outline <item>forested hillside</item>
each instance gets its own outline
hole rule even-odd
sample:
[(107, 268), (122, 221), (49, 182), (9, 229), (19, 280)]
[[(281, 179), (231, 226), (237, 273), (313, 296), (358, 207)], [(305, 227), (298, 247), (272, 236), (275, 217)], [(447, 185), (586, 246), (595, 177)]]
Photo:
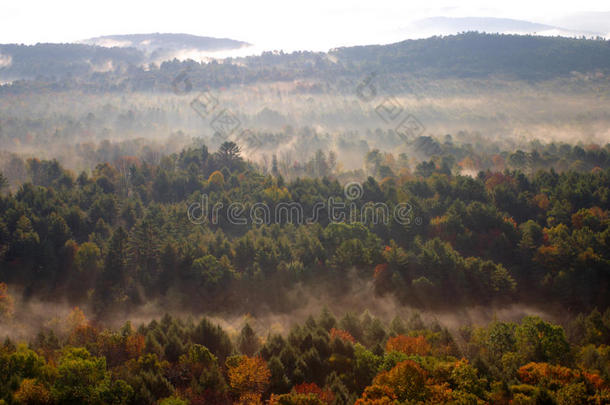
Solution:
[[(332, 49), (328, 52), (265, 52), (261, 55), (242, 58), (228, 58), (222, 63), (200, 63), (192, 61), (166, 61), (157, 66), (149, 64), (144, 53), (134, 48), (107, 48), (96, 46), (69, 44), (38, 44), (34, 46), (0, 45), (0, 54), (8, 61), (0, 65), (0, 78), (15, 80), (25, 78), (37, 80), (36, 88), (71, 79), (65, 85), (72, 88), (70, 81), (78, 77), (98, 90), (107, 89), (120, 78), (131, 88), (147, 91), (168, 89), (177, 72), (188, 68), (190, 77), (196, 88), (204, 84), (220, 87), (238, 83), (255, 83), (261, 81), (288, 81), (309, 78), (332, 83), (343, 77), (359, 76), (373, 72), (398, 75), (416, 75), (420, 78), (435, 79), (451, 77), (464, 78), (484, 78), (496, 76), (527, 80), (549, 80), (574, 73), (607, 75), (610, 64), (610, 42), (602, 39), (594, 40), (530, 36), (486, 34), (472, 32), (457, 35), (405, 41), (389, 45), (373, 45)], [(27, 84), (19, 82), (7, 87), (4, 91), (23, 91)]]

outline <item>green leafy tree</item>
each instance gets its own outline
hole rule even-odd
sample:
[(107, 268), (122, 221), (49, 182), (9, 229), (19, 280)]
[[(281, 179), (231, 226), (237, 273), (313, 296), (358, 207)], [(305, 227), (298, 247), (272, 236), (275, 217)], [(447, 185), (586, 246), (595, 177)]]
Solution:
[(53, 395), (59, 403), (66, 404), (98, 404), (102, 403), (102, 398), (108, 393), (109, 385), (109, 375), (106, 369), (106, 362), (104, 358), (91, 356), (87, 350), (83, 348), (65, 348), (61, 356), (57, 369), (57, 377), (52, 388)]
[(547, 362), (556, 364), (565, 362), (569, 360), (570, 350), (570, 346), (566, 339), (565, 333), (562, 327), (548, 323), (536, 316), (526, 316), (515, 330), (516, 343), (517, 351), (525, 361)]

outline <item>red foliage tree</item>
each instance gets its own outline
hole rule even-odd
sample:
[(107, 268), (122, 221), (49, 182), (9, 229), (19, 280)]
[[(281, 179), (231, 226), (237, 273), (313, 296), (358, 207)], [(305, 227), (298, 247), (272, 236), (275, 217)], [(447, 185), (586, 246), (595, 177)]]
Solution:
[(348, 332), (344, 330), (333, 328), (331, 328), (330, 333), (331, 339), (336, 338), (343, 340), (348, 342), (355, 343), (355, 338)]

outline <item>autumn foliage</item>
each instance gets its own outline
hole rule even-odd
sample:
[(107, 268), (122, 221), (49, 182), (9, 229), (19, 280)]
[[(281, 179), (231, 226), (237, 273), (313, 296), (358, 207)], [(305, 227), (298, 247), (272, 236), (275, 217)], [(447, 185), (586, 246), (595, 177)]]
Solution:
[(583, 372), (579, 370), (558, 365), (554, 365), (546, 363), (541, 363), (531, 362), (519, 368), (518, 373), (519, 378), (522, 382), (533, 385), (540, 385), (547, 386), (554, 384), (565, 385), (584, 380), (595, 387), (596, 389), (600, 389), (606, 385), (604, 381), (598, 374)]
[(298, 394), (303, 394), (307, 395), (312, 394), (325, 404), (332, 404), (335, 398), (334, 394), (328, 389), (324, 390), (314, 383), (302, 383), (304, 384), (296, 385), (293, 389), (293, 391)]
[(15, 398), (19, 403), (26, 404), (36, 404), (43, 405), (52, 403), (51, 394), (45, 385), (33, 379), (25, 378), (21, 383), (18, 389), (15, 393)]
[(426, 385), (426, 378), (427, 374), (425, 370), (415, 362), (411, 360), (405, 360), (386, 372), (382, 372), (374, 378), (372, 386), (366, 389), (361, 399), (356, 402), (357, 405), (382, 404), (392, 404), (394, 400), (404, 403), (408, 401), (418, 401), (425, 400), (428, 393)]
[(13, 298), (8, 294), (8, 288), (6, 283), (0, 281), (0, 320), (5, 319), (9, 319), (13, 316), (14, 306)]
[(430, 345), (423, 336), (414, 337), (408, 336), (400, 335), (395, 337), (388, 339), (386, 346), (386, 351), (396, 351), (404, 353), (410, 355), (420, 355), (424, 356), (429, 354), (431, 349)]
[(333, 328), (331, 328), (330, 333), (331, 339), (337, 338), (347, 342), (354, 343), (355, 343), (355, 338), (348, 332), (344, 330)]
[[(270, 372), (265, 361), (260, 357), (250, 357), (244, 355), (231, 357), (227, 361), (229, 383), (233, 391), (240, 397), (246, 394), (262, 394), (269, 383)], [(251, 398), (252, 396), (247, 397)]]

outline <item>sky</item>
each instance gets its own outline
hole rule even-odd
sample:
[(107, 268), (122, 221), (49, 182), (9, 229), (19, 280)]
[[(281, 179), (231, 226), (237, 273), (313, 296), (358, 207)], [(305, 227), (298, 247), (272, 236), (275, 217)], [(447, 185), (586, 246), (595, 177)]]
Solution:
[(579, 0), (570, 2), (519, 0), (500, 2), (473, 0), (454, 2), (439, 0), (414, 1), (410, 0), (385, 0), (365, 1), (355, 0), (263, 1), (229, 1), (191, 1), (179, 0), (163, 1), (95, 0), (91, 1), (75, 0), (3, 0), (0, 4), (0, 43), (72, 42), (103, 35), (160, 32), (185, 33), (206, 36), (230, 38), (245, 41), (267, 50), (280, 49), (287, 51), (302, 49), (323, 51), (339, 46), (396, 42), (404, 33), (399, 30), (414, 20), (437, 16), (458, 17), (487, 17), (510, 18), (566, 27), (571, 29), (610, 32), (610, 1)]

